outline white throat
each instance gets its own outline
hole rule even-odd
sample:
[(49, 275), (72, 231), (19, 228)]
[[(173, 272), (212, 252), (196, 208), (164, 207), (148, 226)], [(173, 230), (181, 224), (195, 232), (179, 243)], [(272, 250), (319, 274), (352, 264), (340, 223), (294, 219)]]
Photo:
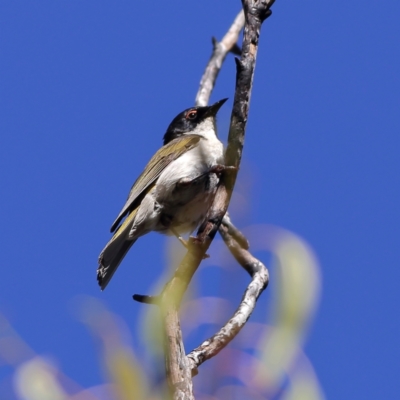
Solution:
[(215, 118), (211, 116), (210, 116), (200, 123), (198, 124), (194, 130), (189, 133), (199, 135), (205, 138), (206, 139), (217, 139), (217, 135), (215, 122)]

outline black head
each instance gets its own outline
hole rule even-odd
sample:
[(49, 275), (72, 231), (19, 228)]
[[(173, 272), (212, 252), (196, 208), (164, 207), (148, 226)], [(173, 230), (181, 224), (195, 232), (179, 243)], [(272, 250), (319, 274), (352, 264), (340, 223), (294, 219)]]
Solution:
[(200, 107), (194, 107), (187, 109), (176, 116), (171, 123), (168, 128), (164, 136), (163, 140), (165, 145), (174, 139), (185, 134), (193, 131), (197, 125), (203, 121), (210, 116), (215, 117), (217, 113), (220, 108), (228, 99), (223, 99), (210, 106)]

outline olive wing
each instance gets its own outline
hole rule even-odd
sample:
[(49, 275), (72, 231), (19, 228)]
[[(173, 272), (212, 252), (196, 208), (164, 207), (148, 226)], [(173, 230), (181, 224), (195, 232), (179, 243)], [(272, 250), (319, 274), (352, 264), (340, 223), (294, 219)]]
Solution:
[(159, 149), (146, 166), (143, 172), (134, 183), (130, 191), (127, 201), (111, 227), (111, 232), (115, 231), (121, 221), (132, 209), (136, 208), (144, 196), (161, 174), (163, 171), (170, 163), (178, 158), (189, 150), (197, 146), (201, 138), (199, 135), (190, 135), (186, 134), (173, 140)]

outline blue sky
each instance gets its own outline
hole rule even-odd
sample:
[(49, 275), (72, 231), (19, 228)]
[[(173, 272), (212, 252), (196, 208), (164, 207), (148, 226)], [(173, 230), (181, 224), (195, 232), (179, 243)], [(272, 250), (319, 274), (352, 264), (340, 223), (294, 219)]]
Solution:
[[(136, 243), (105, 292), (99, 292), (95, 277), (98, 253), (109, 238), (109, 227), (122, 206), (132, 182), (161, 144), (165, 129), (176, 114), (193, 104), (200, 78), (211, 51), (211, 36), (221, 38), (240, 8), (240, 2), (216, 1), (188, 2), (180, 1), (147, 3), (83, 1), (3, 1), (0, 5), (0, 129), (1, 133), (0, 164), (2, 246), (0, 296), (0, 311), (35, 352), (56, 358), (62, 370), (86, 388), (102, 381), (93, 340), (71, 311), (78, 295), (90, 295), (102, 300), (131, 326), (134, 346), (139, 342), (136, 331), (142, 306), (129, 300), (132, 293), (149, 293), (165, 268), (166, 238), (152, 233)], [(399, 291), (400, 205), (400, 90), (399, 1), (389, 0), (381, 4), (355, 0), (339, 6), (326, 2), (275, 1), (272, 17), (263, 25), (241, 171), (231, 215), (242, 229), (255, 224), (273, 224), (295, 233), (308, 242), (318, 257), (322, 276), (321, 301), (304, 348), (327, 398), (394, 398), (399, 391), (400, 347)], [(211, 99), (231, 98), (219, 114), (220, 137), (225, 141), (234, 91), (234, 61), (228, 57)], [(212, 267), (207, 276), (206, 269), (198, 274), (199, 295), (240, 296), (244, 282), (233, 283), (234, 290), (224, 288)], [(7, 367), (1, 367), (4, 380), (13, 372)], [(267, 307), (270, 294), (266, 293), (259, 306)], [(273, 291), (275, 271), (272, 267), (269, 291)]]

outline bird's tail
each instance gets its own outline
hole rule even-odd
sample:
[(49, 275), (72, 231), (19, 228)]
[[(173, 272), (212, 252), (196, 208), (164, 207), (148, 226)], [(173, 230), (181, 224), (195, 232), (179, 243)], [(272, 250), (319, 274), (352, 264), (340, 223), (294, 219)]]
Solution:
[(98, 261), (99, 265), (97, 271), (97, 277), (98, 283), (102, 290), (104, 290), (121, 262), (130, 248), (135, 242), (138, 239), (129, 239), (128, 236), (138, 209), (134, 209), (129, 215), (121, 226), (120, 226), (111, 239), (106, 245), (100, 255)]

